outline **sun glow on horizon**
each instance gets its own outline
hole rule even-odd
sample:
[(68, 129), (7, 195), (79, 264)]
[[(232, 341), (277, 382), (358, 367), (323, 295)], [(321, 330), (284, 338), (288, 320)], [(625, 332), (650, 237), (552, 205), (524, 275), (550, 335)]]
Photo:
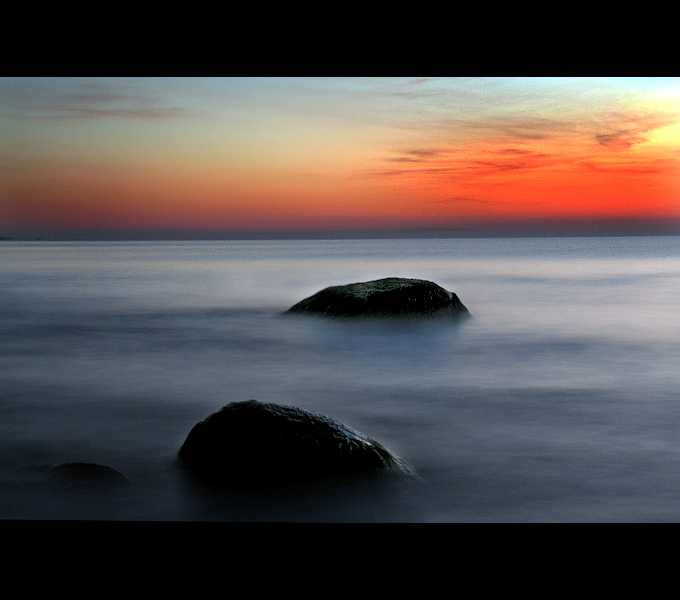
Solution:
[(0, 78), (0, 233), (82, 230), (221, 230), (414, 226), (461, 226), (472, 222), (588, 218), (680, 219), (680, 78)]

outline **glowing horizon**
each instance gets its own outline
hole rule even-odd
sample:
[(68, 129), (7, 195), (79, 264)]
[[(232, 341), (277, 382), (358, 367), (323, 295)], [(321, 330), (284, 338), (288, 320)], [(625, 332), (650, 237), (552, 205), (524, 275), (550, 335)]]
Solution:
[(0, 78), (0, 236), (122, 232), (279, 231), (473, 227), (480, 223), (559, 222), (599, 220), (680, 221), (680, 78), (383, 78), (379, 77), (179, 78), (19, 78)]

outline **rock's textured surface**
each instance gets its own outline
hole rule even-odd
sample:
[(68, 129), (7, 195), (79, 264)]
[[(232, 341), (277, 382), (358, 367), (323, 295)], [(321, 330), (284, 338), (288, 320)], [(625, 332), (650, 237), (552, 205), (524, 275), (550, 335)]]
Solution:
[(328, 287), (294, 305), (285, 312), (341, 317), (414, 317), (418, 316), (461, 317), (470, 316), (468, 309), (463, 305), (457, 295), (430, 281), (415, 279), (391, 277), (367, 282)]
[(350, 478), (368, 475), (415, 475), (409, 466), (380, 444), (331, 418), (294, 407), (251, 400), (231, 403), (194, 426), (179, 451), (179, 459), (185, 467), (200, 478), (216, 483), (239, 486), (248, 485), (288, 484), (306, 480), (334, 478)]

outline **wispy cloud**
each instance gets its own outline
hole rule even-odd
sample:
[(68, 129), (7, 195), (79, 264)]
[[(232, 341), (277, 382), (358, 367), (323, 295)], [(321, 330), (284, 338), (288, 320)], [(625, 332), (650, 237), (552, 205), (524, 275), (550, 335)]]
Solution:
[(610, 133), (596, 134), (594, 139), (601, 145), (609, 148), (618, 149), (626, 149), (631, 147), (636, 143), (644, 141), (644, 137), (642, 136), (634, 130), (625, 129)]
[(573, 122), (538, 116), (513, 116), (485, 115), (473, 120), (460, 120), (455, 122), (461, 129), (470, 131), (475, 130), (485, 131), (489, 137), (495, 137), (500, 140), (534, 141), (552, 139), (575, 128)]
[(625, 150), (631, 148), (635, 145), (646, 142), (649, 134), (657, 129), (676, 123), (678, 119), (678, 115), (655, 113), (639, 113), (632, 111), (628, 113), (613, 113), (603, 124), (607, 131), (595, 134), (594, 139), (604, 147), (614, 150)]
[(667, 158), (648, 161), (618, 161), (614, 163), (602, 163), (585, 160), (578, 163), (578, 165), (590, 171), (607, 174), (614, 174), (621, 175), (625, 174), (636, 175), (655, 175), (668, 172), (672, 172), (677, 173), (680, 165), (680, 159), (672, 156)]
[(78, 119), (82, 120), (105, 119), (172, 119), (187, 115), (186, 107), (175, 97), (180, 81), (169, 81), (158, 78), (4, 78), (0, 83), (0, 103), (3, 113), (23, 117), (51, 119)]
[(532, 150), (520, 148), (504, 148), (497, 151), (500, 154), (519, 155), (530, 154), (536, 154)]
[(529, 149), (515, 148), (505, 148), (470, 154), (464, 150), (454, 148), (449, 150), (437, 149), (404, 149), (395, 156), (387, 157), (384, 162), (400, 165), (394, 167), (375, 170), (371, 174), (380, 177), (408, 177), (412, 176), (425, 177), (444, 177), (449, 179), (472, 175), (483, 175), (536, 168), (544, 165), (549, 155)]
[[(571, 79), (529, 78), (430, 78), (397, 82), (393, 78), (385, 78), (393, 81), (385, 83), (382, 89), (393, 92), (402, 88), (410, 93), (400, 96), (392, 92), (392, 98), (410, 98), (391, 107), (403, 111), (394, 120), (395, 124), (422, 136), (422, 144), (437, 142), (440, 147), (453, 147), (461, 142), (470, 144), (491, 143), (498, 145), (507, 144), (510, 153), (520, 154), (521, 148), (513, 148), (513, 144), (529, 145), (552, 141), (579, 140), (596, 144), (609, 151), (626, 150), (647, 141), (654, 130), (679, 122), (680, 114), (677, 104), (645, 108), (640, 96), (622, 91), (605, 78), (577, 78)], [(405, 162), (410, 158), (405, 156), (398, 160)]]
[(474, 161), (472, 164), (487, 172), (493, 172), (512, 171), (531, 167), (532, 165), (526, 161), (514, 162), (483, 161), (482, 161)]
[(402, 155), (394, 157), (389, 157), (385, 160), (389, 162), (394, 162), (401, 163), (399, 162), (412, 163), (420, 163), (434, 159), (442, 154), (442, 150), (424, 149), (408, 149), (403, 151)]

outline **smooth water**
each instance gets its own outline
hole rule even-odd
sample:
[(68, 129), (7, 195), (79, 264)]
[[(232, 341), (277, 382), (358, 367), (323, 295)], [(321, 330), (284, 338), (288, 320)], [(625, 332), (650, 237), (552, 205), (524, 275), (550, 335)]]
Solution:
[[(680, 237), (591, 238), (166, 242), (0, 242), (0, 519), (53, 519), (372, 522), (680, 521), (680, 397), (677, 386), (680, 361)], [(248, 496), (201, 492), (187, 485), (175, 464), (176, 453), (192, 426), (225, 404), (250, 398), (296, 406), (329, 415), (382, 442), (416, 469), (422, 479)], [(427, 278), (458, 294), (474, 317), (461, 323), (332, 321), (280, 314), (294, 303), (326, 286), (391, 276)], [(121, 470), (134, 484), (126, 489), (77, 493), (53, 489), (26, 475), (21, 467), (72, 461), (99, 462)]]

